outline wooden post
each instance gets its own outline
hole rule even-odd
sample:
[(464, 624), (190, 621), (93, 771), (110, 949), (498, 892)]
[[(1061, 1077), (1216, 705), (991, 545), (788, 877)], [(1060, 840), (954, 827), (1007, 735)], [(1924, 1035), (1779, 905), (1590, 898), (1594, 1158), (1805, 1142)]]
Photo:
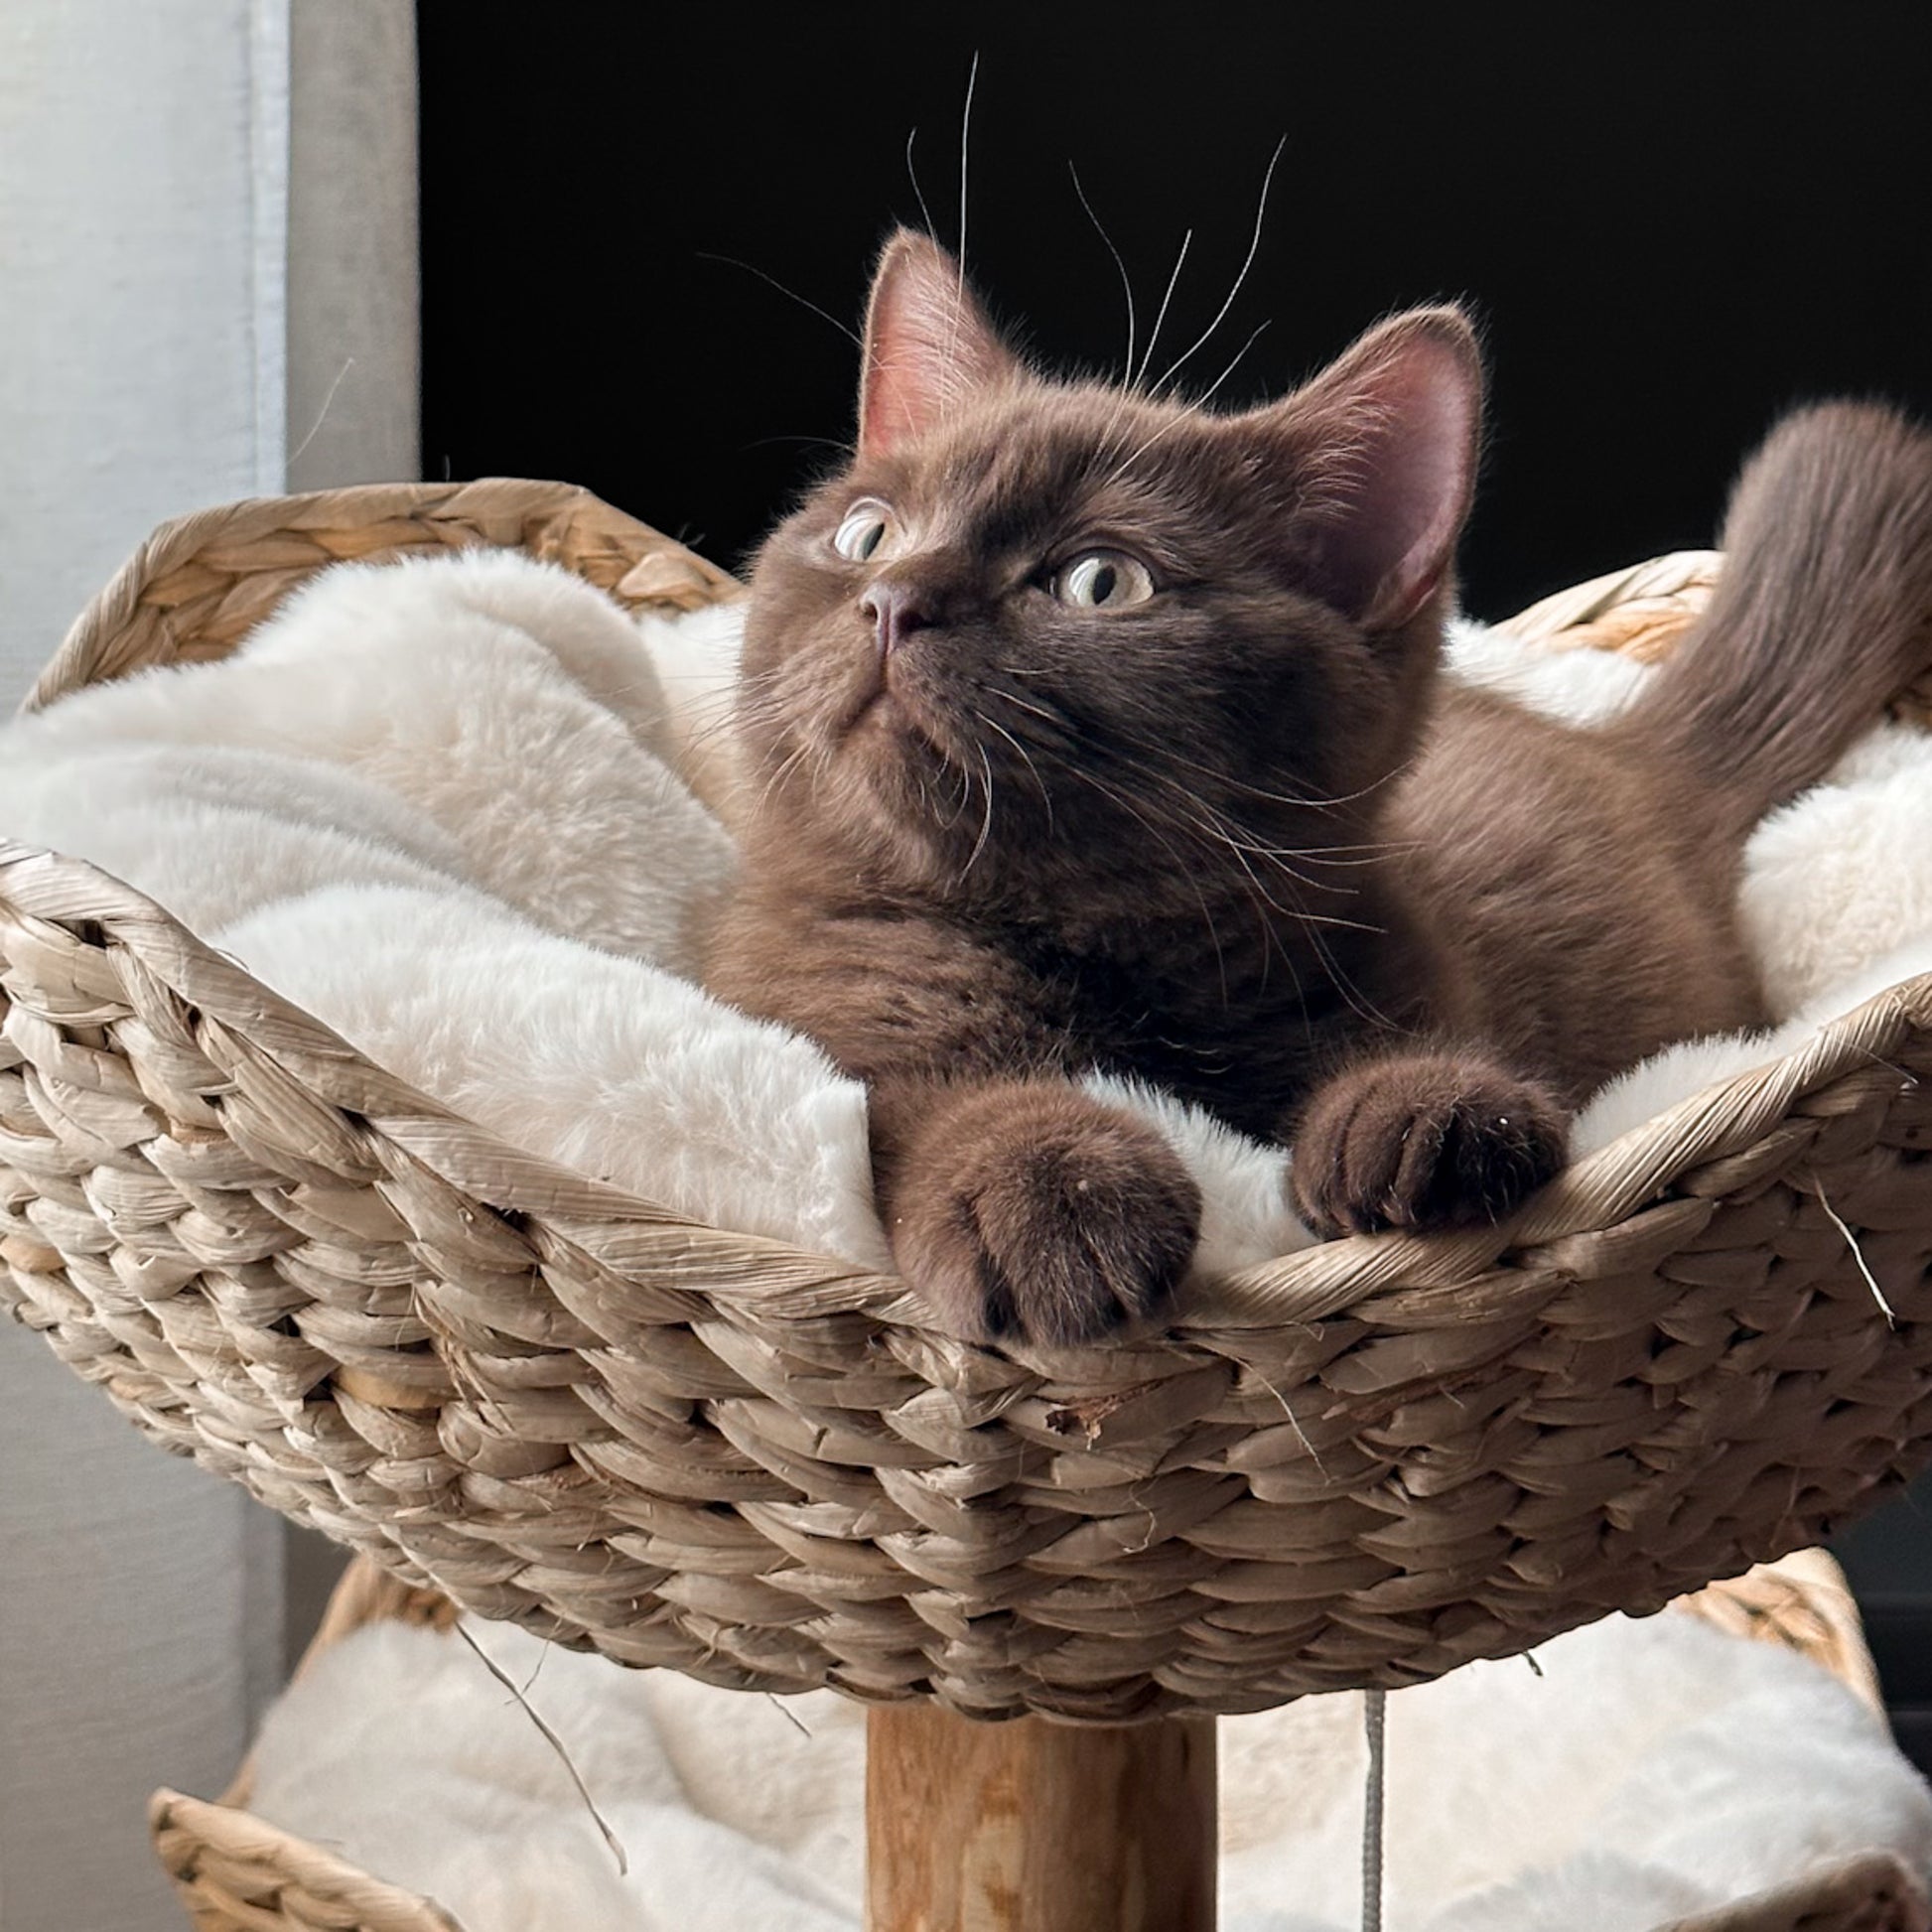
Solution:
[(875, 1708), (868, 1720), (868, 1932), (1213, 1932), (1216, 1907), (1216, 1768), (1213, 1719), (1170, 1719), (1123, 1726), (1067, 1725), (1033, 1718), (977, 1724), (924, 1704)]

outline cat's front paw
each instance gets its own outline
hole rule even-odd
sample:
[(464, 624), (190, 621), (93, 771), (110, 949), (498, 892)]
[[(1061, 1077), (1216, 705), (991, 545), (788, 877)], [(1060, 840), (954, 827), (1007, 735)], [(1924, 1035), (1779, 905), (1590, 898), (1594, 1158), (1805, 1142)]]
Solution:
[(1128, 1320), (1156, 1314), (1169, 1301), (1192, 1258), (1201, 1213), (1198, 1188), (1166, 1140), (1146, 1124), (1054, 1082), (1001, 1084), (956, 1097), (929, 1126), (895, 1196), (893, 1240), (901, 1270), (953, 1330), (978, 1340), (1017, 1336), (1062, 1345), (1095, 1341)]
[(1566, 1157), (1568, 1114), (1547, 1090), (1476, 1057), (1420, 1054), (1368, 1062), (1344, 1072), (1319, 1090), (1305, 1113), (1293, 1141), (1291, 1183), (1298, 1209), (1314, 1233), (1325, 1237), (1398, 1228), (1422, 1231), (1498, 1222), (1559, 1172)]

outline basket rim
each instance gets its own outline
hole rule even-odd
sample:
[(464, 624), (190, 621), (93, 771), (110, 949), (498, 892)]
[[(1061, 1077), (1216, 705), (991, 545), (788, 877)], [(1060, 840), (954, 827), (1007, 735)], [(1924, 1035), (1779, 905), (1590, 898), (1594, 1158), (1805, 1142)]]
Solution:
[(236, 1802), (200, 1800), (165, 1786), (152, 1793), (146, 1812), (151, 1843), (167, 1876), (191, 1899), (200, 1882), (199, 1864), (206, 1855), (272, 1868), (280, 1885), (297, 1886), (328, 1904), (355, 1914), (344, 1923), (378, 1932), (466, 1932), (462, 1924), (433, 1900), (374, 1875), (308, 1839), (267, 1822)]
[[(709, 560), (610, 504), (582, 485), (549, 480), (490, 477), (460, 483), (385, 483), (353, 484), (291, 494), (240, 497), (194, 510), (158, 524), (74, 619), (53, 656), (17, 709), (31, 714), (73, 690), (126, 673), (113, 670), (99, 676), (102, 652), (125, 625), (147, 588), (217, 544), (231, 546), (267, 532), (296, 533), (356, 523), (380, 530), (405, 517), (453, 527), (469, 521), (566, 530), (581, 525), (616, 546), (626, 540), (669, 565), (669, 573), (625, 587), (626, 572), (588, 573), (627, 605), (653, 604), (688, 610), (693, 602), (727, 602), (744, 594), (744, 585)], [(397, 543), (373, 554), (390, 559), (412, 546)], [(318, 553), (316, 569), (339, 559)]]
[[(754, 1263), (813, 1282), (811, 1294), (774, 1311), (770, 1280), (708, 1282), (710, 1300), (756, 1300), (764, 1311), (804, 1318), (851, 1311), (901, 1327), (931, 1329), (905, 1282), (847, 1261), (692, 1219), (531, 1153), (469, 1121), (377, 1065), (321, 1022), (207, 945), (157, 903), (88, 863), (0, 838), (0, 900), (50, 930), (81, 923), (100, 927), (203, 1014), (240, 1030), (286, 1072), (447, 1182), (504, 1212), (543, 1219), (567, 1235), (572, 1222), (598, 1220), (733, 1243), (738, 1264)], [(1585, 1237), (1697, 1202), (1664, 1197), (1688, 1176), (1751, 1148), (1793, 1105), (1859, 1069), (1881, 1068), (1910, 1033), (1932, 1029), (1932, 971), (1884, 990), (1822, 1029), (1807, 1046), (1708, 1086), (1571, 1165), (1513, 1216), (1493, 1226), (1432, 1235), (1398, 1231), (1322, 1241), (1221, 1279), (1145, 1340), (1182, 1345), (1202, 1333), (1334, 1317), (1387, 1286), (1434, 1291), (1465, 1287), (1538, 1257)], [(1121, 1352), (1117, 1339), (1059, 1353), (1102, 1358)]]

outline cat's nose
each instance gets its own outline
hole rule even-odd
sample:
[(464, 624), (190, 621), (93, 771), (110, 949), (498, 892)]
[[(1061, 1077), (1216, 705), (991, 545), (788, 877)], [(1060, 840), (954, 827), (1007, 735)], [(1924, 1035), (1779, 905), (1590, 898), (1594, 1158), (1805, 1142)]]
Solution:
[(889, 655), (914, 630), (930, 626), (935, 621), (928, 604), (917, 591), (904, 585), (882, 582), (871, 587), (860, 600), (860, 610), (873, 622), (881, 654)]

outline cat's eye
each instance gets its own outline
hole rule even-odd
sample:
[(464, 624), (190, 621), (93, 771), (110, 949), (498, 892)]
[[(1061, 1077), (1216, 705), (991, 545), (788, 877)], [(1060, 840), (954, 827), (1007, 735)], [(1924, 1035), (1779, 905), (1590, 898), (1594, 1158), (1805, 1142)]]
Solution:
[(1062, 604), (1076, 609), (1113, 611), (1145, 602), (1155, 594), (1153, 580), (1145, 565), (1119, 551), (1097, 550), (1081, 554), (1057, 570), (1051, 581), (1052, 594)]
[(875, 557), (897, 532), (897, 523), (888, 505), (873, 499), (865, 499), (850, 508), (832, 536), (832, 547), (840, 557), (853, 562), (863, 562)]

